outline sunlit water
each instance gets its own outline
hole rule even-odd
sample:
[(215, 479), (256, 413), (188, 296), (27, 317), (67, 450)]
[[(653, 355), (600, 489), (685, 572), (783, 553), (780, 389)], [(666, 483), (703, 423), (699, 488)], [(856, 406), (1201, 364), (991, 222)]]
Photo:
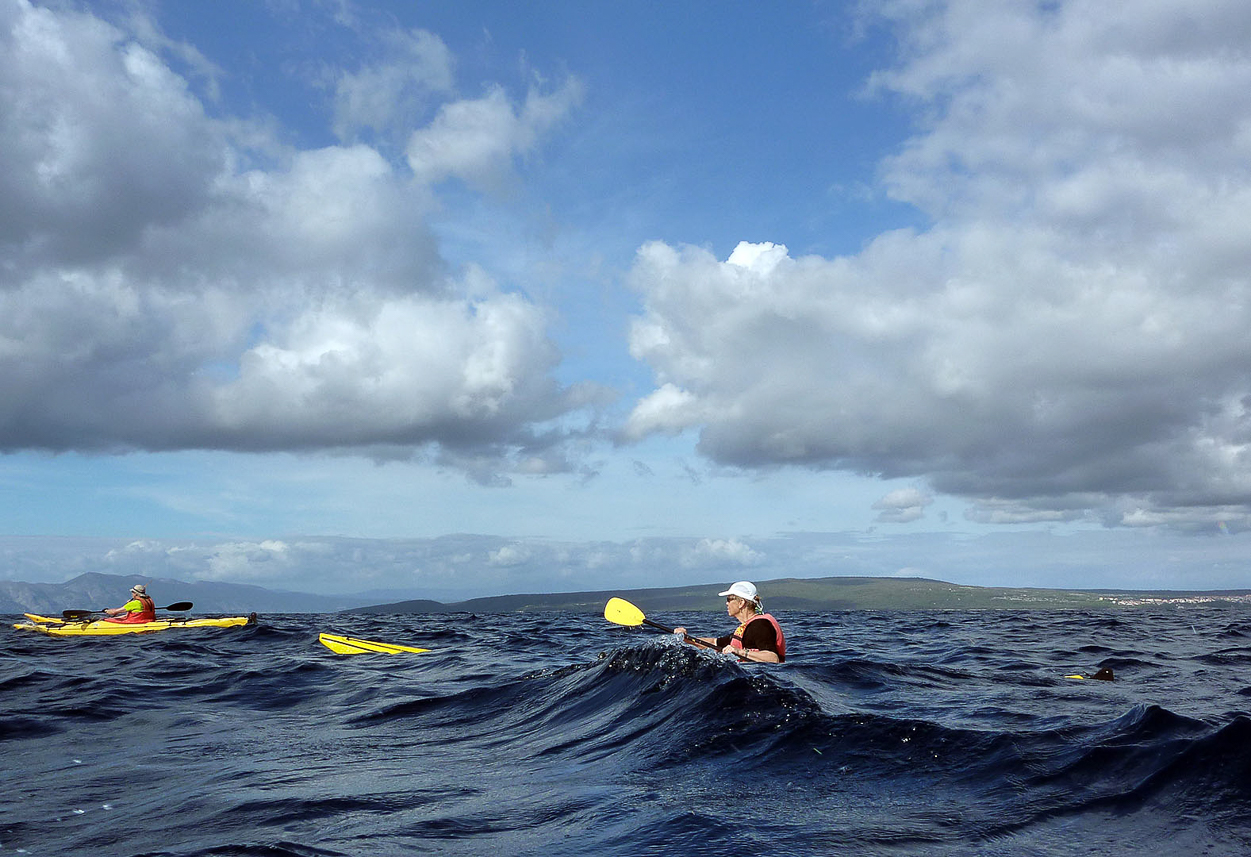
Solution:
[[(745, 666), (649, 630), (625, 629), (588, 614), (389, 616), (271, 615), (255, 627), (181, 631), (122, 639), (51, 639), (6, 628), (0, 635), (0, 743), (5, 787), (0, 794), (0, 851), (48, 855), (685, 855), (1245, 855), (1251, 845), (1251, 609), (1212, 607), (1138, 612), (940, 612), (784, 614), (791, 659), (783, 666)], [(315, 640), (318, 630), (424, 646), (436, 651), (416, 655), (334, 655)], [(727, 633), (723, 615), (701, 613), (654, 616), (701, 633)], [(1102, 666), (1115, 670), (1113, 683), (1065, 679)]]

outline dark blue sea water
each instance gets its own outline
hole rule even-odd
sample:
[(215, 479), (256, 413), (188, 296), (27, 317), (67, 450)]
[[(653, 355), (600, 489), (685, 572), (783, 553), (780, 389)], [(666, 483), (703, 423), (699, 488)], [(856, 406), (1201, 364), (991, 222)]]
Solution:
[[(1106, 613), (986, 612), (783, 614), (792, 656), (785, 666), (745, 666), (648, 629), (624, 629), (592, 615), (262, 616), (258, 627), (185, 631), (130, 638), (58, 640), (8, 629), (0, 633), (0, 851), (44, 855), (566, 855), (1228, 855), (1251, 854), (1251, 612), (1245, 606)], [(429, 655), (336, 656), (316, 642), (319, 630), (425, 646)], [(711, 613), (649, 615), (703, 633), (728, 632), (724, 615)], [(1115, 670), (1113, 683), (1065, 679), (1102, 666)]]

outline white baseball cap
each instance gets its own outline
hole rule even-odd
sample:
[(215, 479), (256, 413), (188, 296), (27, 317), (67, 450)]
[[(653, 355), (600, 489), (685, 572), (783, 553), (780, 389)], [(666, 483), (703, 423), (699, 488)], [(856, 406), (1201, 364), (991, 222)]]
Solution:
[(731, 595), (739, 597), (747, 601), (757, 601), (757, 588), (753, 583), (746, 581), (740, 581), (734, 583), (725, 591), (718, 593), (719, 596), (727, 596)]

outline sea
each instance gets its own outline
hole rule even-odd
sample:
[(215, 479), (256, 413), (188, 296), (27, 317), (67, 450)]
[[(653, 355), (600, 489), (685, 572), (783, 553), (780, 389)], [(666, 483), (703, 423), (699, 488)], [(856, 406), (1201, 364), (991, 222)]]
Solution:
[[(790, 647), (785, 665), (746, 665), (650, 628), (623, 628), (593, 614), (263, 615), (254, 627), (173, 631), (125, 638), (54, 639), (5, 626), (0, 633), (0, 852), (13, 854), (310, 857), (397, 855), (741, 857), (745, 855), (1171, 855), (1251, 855), (1251, 606), (1190, 605), (1101, 611), (780, 613)], [(317, 642), (321, 631), (430, 648), (423, 654), (336, 655)], [(649, 614), (651, 620), (709, 635), (731, 631), (722, 613)], [(1112, 682), (1067, 678), (1112, 668)]]

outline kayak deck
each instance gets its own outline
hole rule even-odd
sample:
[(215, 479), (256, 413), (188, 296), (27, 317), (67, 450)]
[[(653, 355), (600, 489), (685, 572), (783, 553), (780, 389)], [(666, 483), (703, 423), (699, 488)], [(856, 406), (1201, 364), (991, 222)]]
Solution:
[(66, 637), (77, 636), (112, 636), (158, 632), (178, 628), (223, 628), (255, 624), (256, 620), (255, 613), (248, 616), (203, 618), (163, 617), (150, 622), (138, 623), (120, 623), (97, 620), (70, 620), (26, 614), (27, 621), (14, 624), (14, 629), (34, 631), (50, 636)]

